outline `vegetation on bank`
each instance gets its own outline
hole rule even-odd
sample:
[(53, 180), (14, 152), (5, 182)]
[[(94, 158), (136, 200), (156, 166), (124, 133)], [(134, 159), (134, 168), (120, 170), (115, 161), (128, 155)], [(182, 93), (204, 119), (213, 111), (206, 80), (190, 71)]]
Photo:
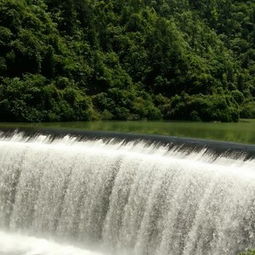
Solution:
[(255, 2), (247, 0), (158, 0), (100, 0), (0, 0), (0, 121), (58, 121), (104, 119), (132, 120), (147, 119), (177, 119), (211, 121), (238, 121), (239, 117), (248, 118), (255, 118)]

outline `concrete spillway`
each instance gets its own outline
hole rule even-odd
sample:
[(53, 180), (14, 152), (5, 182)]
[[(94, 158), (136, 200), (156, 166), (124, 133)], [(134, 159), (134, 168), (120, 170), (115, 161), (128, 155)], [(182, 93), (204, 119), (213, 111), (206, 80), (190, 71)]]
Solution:
[[(21, 240), (30, 240), (31, 236), (39, 238), (49, 237), (64, 240), (80, 247), (93, 247), (106, 254), (168, 255), (231, 255), (248, 248), (255, 248), (255, 163), (254, 159), (244, 160), (246, 156), (230, 156), (212, 153), (206, 149), (187, 150), (182, 147), (162, 145), (140, 141), (131, 141), (92, 139), (78, 140), (74, 137), (66, 136), (54, 139), (49, 135), (24, 136), (20, 133), (6, 136), (2, 134), (0, 138), (0, 231), (0, 247), (4, 236), (11, 242), (17, 239), (17, 231)], [(4, 254), (20, 254), (6, 250)], [(37, 254), (51, 254), (46, 252)], [(60, 250), (60, 244), (56, 245)]]

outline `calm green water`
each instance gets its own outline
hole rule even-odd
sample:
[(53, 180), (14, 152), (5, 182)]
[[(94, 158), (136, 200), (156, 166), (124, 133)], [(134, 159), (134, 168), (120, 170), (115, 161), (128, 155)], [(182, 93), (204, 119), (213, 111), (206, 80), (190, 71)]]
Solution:
[(75, 129), (103, 131), (111, 131), (131, 133), (150, 134), (167, 135), (171, 136), (188, 137), (209, 139), (244, 143), (255, 144), (255, 120), (242, 120), (238, 123), (211, 123), (189, 122), (179, 122), (175, 121), (171, 122), (133, 121), (111, 121), (89, 122), (72, 122), (50, 123), (0, 123), (0, 127), (43, 127), (52, 128)]

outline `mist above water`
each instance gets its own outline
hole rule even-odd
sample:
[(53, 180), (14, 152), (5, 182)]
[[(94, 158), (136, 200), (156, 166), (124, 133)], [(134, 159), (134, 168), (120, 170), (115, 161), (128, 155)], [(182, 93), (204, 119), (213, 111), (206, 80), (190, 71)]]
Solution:
[[(216, 158), (203, 150), (199, 152), (188, 152), (181, 149), (152, 145), (148, 146), (145, 142), (134, 143), (134, 142), (125, 143), (111, 141), (107, 143), (101, 140), (91, 141), (79, 141), (67, 136), (53, 141), (49, 136), (39, 136), (29, 139), (17, 134), (12, 137), (0, 139), (0, 229), (7, 229), (13, 233), (23, 231), (35, 237), (46, 236), (55, 236), (74, 244), (81, 243), (85, 246), (97, 246), (113, 253), (127, 251), (131, 254), (144, 255), (202, 255), (211, 254), (215, 255), (236, 254), (243, 249), (255, 247), (255, 160), (245, 161), (241, 158), (234, 159), (223, 156)], [(46, 242), (53, 249), (60, 250), (65, 246), (33, 238), (35, 246), (41, 242)], [(32, 237), (19, 236), (17, 246), (29, 243)], [(17, 239), (2, 231), (1, 236), (12, 242)], [(81, 249), (80, 253), (67, 253), (71, 254), (88, 254)], [(38, 254), (52, 254), (46, 251)]]
[(43, 239), (27, 236), (20, 234), (13, 234), (5, 232), (0, 231), (0, 254), (3, 255), (100, 255), (101, 253), (92, 252), (87, 250), (76, 248), (70, 245), (65, 245)]

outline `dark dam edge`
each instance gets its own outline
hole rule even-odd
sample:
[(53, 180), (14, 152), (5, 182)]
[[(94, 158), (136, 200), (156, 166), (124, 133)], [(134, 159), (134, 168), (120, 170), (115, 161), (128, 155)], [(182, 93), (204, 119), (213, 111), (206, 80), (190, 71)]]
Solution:
[(154, 144), (157, 146), (161, 145), (170, 147), (177, 146), (184, 150), (197, 150), (206, 149), (211, 152), (217, 155), (225, 154), (230, 155), (233, 157), (237, 157), (242, 156), (247, 159), (251, 158), (255, 158), (255, 145), (251, 144), (243, 144), (231, 142), (217, 141), (213, 140), (190, 138), (177, 137), (173, 136), (153, 135), (142, 134), (128, 133), (114, 132), (108, 131), (91, 131), (75, 129), (38, 128), (33, 128), (29, 127), (25, 128), (9, 128), (1, 127), (0, 132), (2, 132), (2, 136), (9, 137), (15, 133), (22, 132), (25, 137), (34, 137), (38, 135), (50, 135), (52, 139), (59, 138), (63, 137), (67, 135), (75, 137), (79, 140), (89, 139), (90, 140), (102, 139), (107, 142), (113, 139), (116, 141), (123, 141), (124, 143), (145, 141), (148, 145)]

